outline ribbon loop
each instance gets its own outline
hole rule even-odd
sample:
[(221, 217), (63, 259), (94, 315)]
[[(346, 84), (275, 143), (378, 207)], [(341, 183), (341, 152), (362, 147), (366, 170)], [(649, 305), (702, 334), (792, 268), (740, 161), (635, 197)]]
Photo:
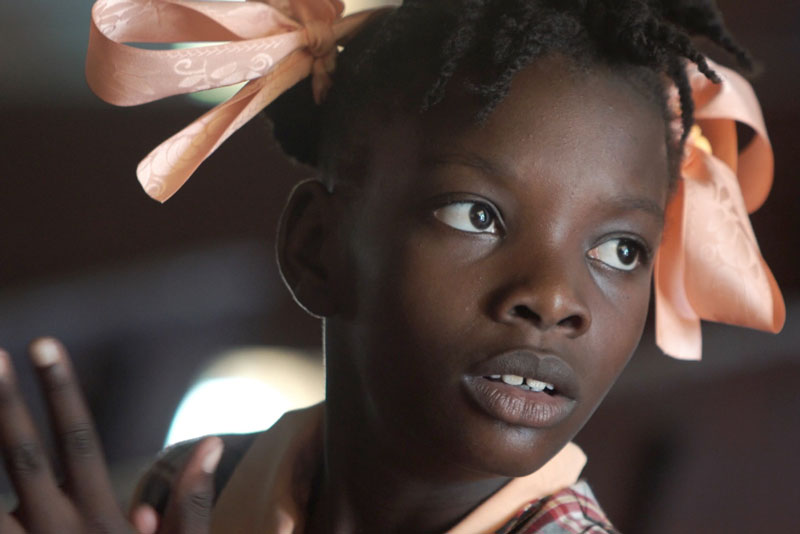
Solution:
[[(271, 6), (257, 2), (216, 2), (176, 0), (99, 0), (93, 8), (86, 68), (87, 80), (92, 90), (101, 98), (112, 104), (125, 106), (142, 104), (169, 96), (240, 83), (263, 76), (288, 54), (306, 45), (305, 35), (300, 24), (288, 18)], [(216, 44), (195, 48), (164, 50), (149, 50), (123, 44), (127, 42), (140, 42), (169, 44), (183, 41), (212, 42)], [(231, 41), (221, 45), (216, 41)]]

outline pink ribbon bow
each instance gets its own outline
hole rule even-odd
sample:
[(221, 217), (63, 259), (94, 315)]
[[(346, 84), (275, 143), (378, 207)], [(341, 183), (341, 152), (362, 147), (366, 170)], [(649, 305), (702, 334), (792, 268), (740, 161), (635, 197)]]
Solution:
[[(234, 97), (214, 108), (152, 151), (138, 166), (137, 175), (147, 194), (163, 203), (182, 186), (200, 164), (230, 136), (283, 92), (311, 74), (315, 98), (321, 101), (330, 84), (329, 73), (334, 69), (338, 42), (354, 34), (375, 11), (366, 11), (341, 19), (344, 4), (338, 0), (271, 0), (244, 2), (173, 0), (98, 0), (93, 7), (86, 70), (88, 84), (100, 98), (115, 105), (128, 106), (150, 102), (161, 98), (249, 81)], [(189, 49), (148, 50), (123, 44), (129, 43), (219, 42), (224, 43)]]
[[(337, 0), (267, 0), (244, 2), (225, 2), (178, 0), (98, 0), (93, 8), (86, 72), (91, 90), (110, 103), (124, 106), (141, 104), (169, 96), (249, 81), (239, 92), (160, 145), (140, 163), (136, 173), (148, 195), (163, 202), (175, 193), (196, 169), (224, 140), (290, 87), (311, 74), (315, 100), (320, 101), (329, 87), (339, 42), (356, 33), (374, 11), (362, 12), (342, 19), (343, 4)], [(701, 319), (778, 332), (785, 321), (785, 307), (778, 287), (759, 251), (748, 215), (764, 202), (772, 183), (773, 156), (758, 103), (750, 85), (735, 72), (714, 64), (724, 82), (715, 85), (695, 70), (691, 75), (697, 120), (706, 137), (694, 134), (687, 141), (678, 189), (667, 209), (663, 241), (655, 261), (656, 341), (665, 353), (684, 360), (701, 358)], [(128, 46), (123, 42), (164, 43), (201, 41), (226, 43), (181, 50), (149, 50)], [(737, 153), (736, 120), (750, 126), (756, 134), (742, 153)]]
[[(656, 342), (665, 353), (680, 359), (701, 359), (701, 319), (758, 329), (778, 333), (785, 322), (785, 306), (775, 279), (760, 253), (748, 215), (762, 205), (771, 187), (773, 176), (773, 156), (759, 104), (749, 83), (735, 72), (715, 64), (710, 64), (723, 80), (716, 85), (694, 69), (689, 73), (696, 109), (695, 116), (704, 136), (695, 131), (688, 137), (677, 192), (667, 207), (663, 239), (655, 262)], [(736, 121), (753, 128), (753, 140), (739, 153), (737, 145)]]

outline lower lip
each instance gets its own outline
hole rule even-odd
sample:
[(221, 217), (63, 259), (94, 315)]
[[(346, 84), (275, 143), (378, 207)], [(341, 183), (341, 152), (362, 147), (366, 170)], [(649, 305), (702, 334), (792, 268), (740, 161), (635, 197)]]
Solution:
[(562, 422), (571, 414), (576, 402), (560, 394), (552, 395), (542, 392), (527, 391), (519, 387), (506, 384), (500, 381), (496, 381), (480, 376), (467, 376), (464, 383), (469, 394), (486, 413), (496, 419), (512, 425), (522, 426), (532, 428), (549, 428)]

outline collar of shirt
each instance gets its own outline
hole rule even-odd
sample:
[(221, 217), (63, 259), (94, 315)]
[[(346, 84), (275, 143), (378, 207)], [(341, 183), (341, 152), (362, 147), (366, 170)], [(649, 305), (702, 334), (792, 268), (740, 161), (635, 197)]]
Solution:
[[(237, 467), (220, 496), (212, 514), (211, 534), (249, 534), (255, 532), (278, 534), (303, 534), (305, 518), (304, 514), (310, 491), (311, 480), (322, 455), (322, 427), (323, 403), (308, 408), (287, 413), (268, 431), (260, 434)], [(459, 522), (446, 534), (492, 534), (529, 503), (552, 494), (575, 483), (586, 462), (586, 456), (575, 443), (569, 443), (540, 469), (528, 476), (513, 479)]]

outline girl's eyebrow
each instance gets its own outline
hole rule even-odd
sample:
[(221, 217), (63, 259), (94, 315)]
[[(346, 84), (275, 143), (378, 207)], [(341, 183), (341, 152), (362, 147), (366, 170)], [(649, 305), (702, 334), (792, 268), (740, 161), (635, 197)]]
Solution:
[(663, 224), (665, 215), (664, 209), (660, 204), (649, 198), (642, 196), (616, 196), (601, 200), (604, 204), (608, 204), (612, 209), (620, 211), (641, 211), (650, 214), (659, 220)]
[(463, 153), (451, 151), (449, 152), (427, 152), (422, 157), (422, 165), (425, 167), (434, 167), (452, 165), (461, 165), (475, 168), (490, 177), (504, 177), (508, 175), (508, 171), (497, 165), (491, 161), (474, 153)]

